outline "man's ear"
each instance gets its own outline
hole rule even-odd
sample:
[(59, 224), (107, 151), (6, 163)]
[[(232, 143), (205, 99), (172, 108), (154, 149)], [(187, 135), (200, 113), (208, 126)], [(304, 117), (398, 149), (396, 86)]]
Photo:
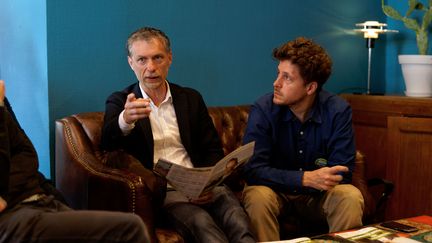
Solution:
[(170, 65), (171, 65), (173, 56), (172, 57), (172, 52), (169, 52), (168, 56), (169, 64)]
[(307, 84), (307, 90), (306, 90), (308, 95), (312, 95), (312, 94), (316, 93), (316, 92), (318, 88), (318, 83), (315, 81), (313, 81)]
[(131, 69), (133, 70), (132, 63), (132, 59), (129, 55), (127, 58), (128, 58), (128, 63)]

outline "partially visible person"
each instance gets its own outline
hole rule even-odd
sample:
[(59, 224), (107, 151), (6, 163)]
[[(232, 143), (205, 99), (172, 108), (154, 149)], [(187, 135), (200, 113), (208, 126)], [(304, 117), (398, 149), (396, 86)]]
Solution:
[[(5, 192), (7, 192), (9, 183), (8, 180), (9, 166), (8, 159), (10, 158), (7, 158), (8, 154), (5, 150), (8, 148), (6, 147), (0, 146), (0, 200), (0, 213), (5, 210), (6, 206), (7, 208), (7, 203), (2, 197)], [(4, 105), (5, 92), (4, 81), (0, 80), (0, 109), (5, 106)], [(0, 137), (1, 141), (5, 140), (6, 139), (6, 135), (3, 131), (4, 127), (1, 120), (0, 121)], [(2, 118), (0, 115), (0, 119)]]
[(138, 243), (149, 242), (149, 236), (142, 221), (138, 216), (127, 213), (100, 211), (75, 211), (68, 207), (46, 191), (41, 184), (40, 174), (38, 170), (38, 161), (36, 152), (32, 144), (15, 119), (13, 112), (5, 96), (5, 88), (4, 81), (0, 79), (0, 215), (0, 242), (111, 242), (134, 242)]
[[(7, 178), (8, 178), (7, 174), (9, 170), (9, 167), (7, 163), (3, 163), (4, 159), (5, 158), (1, 158), (0, 165), (0, 181), (1, 179), (0, 186), (0, 213), (4, 211), (5, 210), (7, 206), (7, 202), (2, 198), (2, 196), (7, 190), (8, 183)], [(3, 156), (3, 151), (0, 151), (0, 156)], [(4, 135), (0, 133), (0, 138), (0, 139), (4, 139), (1, 136)], [(3, 106), (3, 104), (0, 104), (0, 106)], [(1, 146), (0, 148), (1, 150)]]
[[(123, 90), (112, 94), (107, 98), (102, 136), (102, 147), (109, 151), (124, 150), (142, 163), (142, 170), (136, 172), (147, 179), (159, 157), (187, 167), (203, 167), (212, 166), (223, 157), (222, 145), (202, 97), (196, 90), (180, 86), (166, 80), (173, 59), (169, 38), (160, 30), (149, 27), (144, 27), (131, 34), (127, 41), (128, 62), (138, 81), (127, 87)], [(249, 220), (244, 210), (232, 192), (226, 186), (218, 186), (197, 199), (191, 200), (169, 186), (164, 185), (160, 190), (166, 192), (166, 197), (161, 201), (161, 205), (175, 228), (188, 242), (216, 243), (221, 242), (255, 242), (249, 227)]]
[(348, 103), (339, 97), (326, 91), (322, 87), (331, 74), (331, 59), (323, 48), (309, 39), (299, 37), (280, 46), (273, 51), (273, 57), (279, 61), (276, 79), (273, 84), (274, 91), (261, 97), (252, 105), (243, 142), (255, 141), (254, 155), (245, 166), (244, 173), (247, 183), (244, 192), (244, 206), (251, 219), (258, 241), (276, 241), (280, 239), (280, 227), (278, 219), (282, 212), (295, 217), (301, 222), (319, 222), (328, 223), (330, 232), (345, 230), (362, 225), (364, 202), (361, 192), (350, 183), (355, 160), (355, 148), (351, 109)]

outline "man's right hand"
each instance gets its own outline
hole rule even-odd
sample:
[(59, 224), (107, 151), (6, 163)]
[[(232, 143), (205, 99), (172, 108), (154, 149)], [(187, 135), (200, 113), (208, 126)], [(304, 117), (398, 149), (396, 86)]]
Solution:
[(1, 212), (6, 208), (7, 204), (5, 200), (1, 197), (0, 198), (0, 212)]
[(125, 111), (124, 109), (123, 117), (126, 123), (131, 124), (135, 123), (137, 120), (148, 117), (150, 114), (151, 110), (150, 103), (149, 99), (138, 98), (138, 100), (133, 93), (132, 93), (127, 96), (126, 103), (124, 107)]
[(343, 178), (342, 173), (344, 172), (348, 172), (349, 170), (347, 167), (338, 165), (331, 167), (325, 167), (312, 171), (305, 171), (303, 177), (303, 181), (302, 179), (303, 186), (310, 187), (314, 188), (318, 190), (329, 190), (333, 188), (340, 183)]

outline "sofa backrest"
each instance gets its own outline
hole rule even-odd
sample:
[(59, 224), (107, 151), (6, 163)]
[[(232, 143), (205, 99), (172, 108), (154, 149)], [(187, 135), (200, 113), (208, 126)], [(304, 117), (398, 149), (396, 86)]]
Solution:
[(211, 107), (208, 108), (209, 114), (212, 119), (221, 140), (225, 155), (231, 152), (240, 146), (242, 142), (243, 137), (247, 123), (250, 106), (248, 105), (241, 105), (237, 106)]
[[(212, 119), (221, 140), (225, 154), (230, 153), (241, 145), (248, 118), (248, 114), (250, 109), (250, 105), (238, 105), (240, 106), (209, 107), (208, 110), (209, 114)], [(103, 122), (103, 112), (87, 112), (73, 115), (71, 117), (75, 124), (81, 127), (87, 136), (89, 144), (85, 147), (92, 149), (100, 159), (104, 156), (102, 151), (100, 151), (101, 129)]]

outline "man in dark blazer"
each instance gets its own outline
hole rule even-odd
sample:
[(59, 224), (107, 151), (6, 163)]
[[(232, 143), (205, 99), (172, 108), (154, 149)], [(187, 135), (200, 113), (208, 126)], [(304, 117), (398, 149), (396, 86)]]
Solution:
[[(137, 172), (146, 178), (157, 176), (148, 174), (160, 157), (187, 167), (203, 167), (212, 166), (224, 156), (220, 140), (201, 95), (195, 90), (170, 83), (166, 79), (172, 60), (172, 56), (169, 39), (163, 32), (157, 29), (146, 27), (136, 31), (129, 36), (127, 43), (128, 61), (139, 82), (131, 85), (119, 92), (115, 92), (107, 99), (102, 136), (102, 147), (110, 151), (115, 150), (124, 150), (140, 161), (144, 168)], [(249, 221), (242, 207), (231, 191), (223, 186), (219, 186), (197, 199), (192, 200), (175, 190), (169, 185), (163, 185), (166, 196), (163, 202), (163, 208), (172, 221), (175, 228), (187, 241), (204, 242), (255, 242), (249, 229)]]
[(38, 171), (38, 161), (36, 152), (32, 144), (17, 122), (11, 107), (4, 96), (5, 92), (4, 82), (0, 79), (0, 242), (120, 242), (150, 242), (145, 226), (139, 217), (130, 213), (95, 211), (75, 211), (68, 207), (54, 196), (50, 191), (55, 189), (46, 190), (44, 183), (41, 179), (42, 175)]
[[(173, 83), (169, 83), (172, 98), (182, 144), (193, 161), (195, 161), (194, 166), (199, 167), (212, 166), (223, 157), (223, 152), (220, 140), (209, 115), (205, 104), (200, 94), (195, 90), (179, 86)], [(138, 99), (143, 99), (141, 92), (139, 83), (134, 83), (123, 90), (112, 94), (108, 99), (106, 103), (106, 110), (102, 140), (103, 146), (108, 150), (113, 149), (122, 148), (142, 162), (145, 167), (151, 169), (153, 168), (154, 154), (154, 147), (152, 129), (149, 118), (144, 118), (136, 120), (135, 127), (128, 136), (124, 136), (119, 126), (118, 118), (124, 107), (129, 94), (133, 94)], [(142, 109), (150, 109), (149, 105)]]

